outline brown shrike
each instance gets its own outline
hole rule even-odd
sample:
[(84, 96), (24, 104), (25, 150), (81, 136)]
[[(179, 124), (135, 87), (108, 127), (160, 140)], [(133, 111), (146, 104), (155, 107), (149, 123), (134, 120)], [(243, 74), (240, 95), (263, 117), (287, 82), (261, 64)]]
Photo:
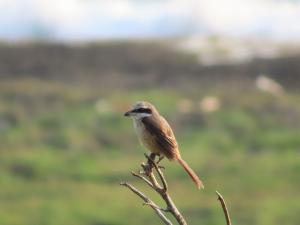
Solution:
[(202, 182), (193, 170), (189, 166), (181, 157), (176, 139), (170, 126), (163, 116), (162, 117), (153, 105), (147, 102), (137, 102), (130, 111), (126, 112), (123, 116), (128, 116), (133, 119), (134, 127), (141, 144), (145, 146), (152, 154), (157, 155), (161, 157), (165, 156), (172, 161), (177, 161), (185, 170), (199, 189), (204, 187)]

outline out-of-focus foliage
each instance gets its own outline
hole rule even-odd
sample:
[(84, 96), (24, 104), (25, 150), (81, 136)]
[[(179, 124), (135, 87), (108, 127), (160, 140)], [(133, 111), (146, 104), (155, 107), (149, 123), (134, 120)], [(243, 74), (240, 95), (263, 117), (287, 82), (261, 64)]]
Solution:
[[(223, 214), (214, 194), (215, 189), (220, 191), (226, 199), (234, 224), (279, 225), (295, 225), (299, 223), (300, 201), (299, 193), (300, 107), (300, 92), (290, 92), (277, 96), (261, 92), (254, 88), (245, 90), (223, 87), (186, 91), (154, 89), (135, 91), (104, 92), (97, 89), (68, 84), (32, 79), (0, 81), (0, 223), (10, 225), (38, 225), (42, 224), (55, 225), (71, 224), (76, 225), (159, 224), (159, 221), (150, 209), (141, 206), (140, 200), (117, 184), (126, 179), (141, 188), (147, 189), (130, 176), (130, 171), (138, 169), (143, 157), (143, 149), (139, 146), (132, 127), (131, 121), (123, 117), (123, 113), (134, 102), (141, 99), (153, 102), (168, 119), (175, 131), (183, 156), (199, 174), (205, 183), (204, 191), (197, 191), (189, 179), (179, 166), (164, 160), (163, 164), (167, 167), (166, 176), (170, 186), (170, 192), (178, 206), (186, 217), (190, 225), (203, 224), (210, 225), (224, 224)], [(207, 96), (218, 101), (218, 107), (206, 111), (203, 101)], [(155, 200), (159, 201), (157, 196), (152, 196)]]

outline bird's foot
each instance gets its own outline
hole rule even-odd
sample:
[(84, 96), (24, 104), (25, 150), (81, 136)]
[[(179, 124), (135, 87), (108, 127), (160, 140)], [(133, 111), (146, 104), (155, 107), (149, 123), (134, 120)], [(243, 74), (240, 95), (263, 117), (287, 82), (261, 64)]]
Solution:
[(148, 160), (147, 164), (151, 165), (155, 164), (155, 160), (156, 154), (152, 153), (149, 155), (148, 156), (145, 152), (145, 156)]
[[(152, 153), (149, 155), (145, 154), (145, 156), (148, 160), (147, 164), (144, 164), (143, 167), (147, 174), (148, 174), (153, 170), (151, 169), (155, 166), (157, 166), (157, 168), (161, 169), (165, 169), (165, 167), (164, 166), (160, 166), (159, 164), (162, 160), (164, 157), (165, 156), (158, 155), (154, 153)], [(157, 156), (159, 156), (158, 160), (155, 162), (156, 155)]]

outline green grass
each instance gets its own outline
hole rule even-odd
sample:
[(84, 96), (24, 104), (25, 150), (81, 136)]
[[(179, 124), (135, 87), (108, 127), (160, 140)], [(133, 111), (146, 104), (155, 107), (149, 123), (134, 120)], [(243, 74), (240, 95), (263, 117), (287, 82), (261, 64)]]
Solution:
[(214, 191), (219, 190), (226, 199), (234, 224), (255, 225), (296, 225), (299, 221), (300, 205), (299, 182), (300, 162), (299, 158), (300, 142), (300, 93), (289, 93), (281, 97), (274, 97), (254, 90), (249, 91), (218, 89), (217, 91), (207, 90), (208, 94), (217, 96), (222, 104), (218, 111), (210, 113), (201, 112), (197, 106), (185, 114), (179, 112), (177, 107), (179, 99), (190, 99), (196, 106), (205, 95), (205, 89), (200, 92), (177, 92), (173, 90), (150, 90), (129, 92), (109, 93), (66, 85), (32, 80), (4, 82), (0, 85), (0, 223), (10, 225), (59, 225), (72, 224), (76, 225), (161, 224), (149, 207), (143, 207), (141, 201), (129, 191), (118, 185), (121, 180), (128, 180), (143, 190), (156, 201), (161, 203), (159, 197), (151, 193), (145, 185), (130, 176), (130, 171), (138, 169), (140, 162), (144, 160), (142, 147), (140, 147), (133, 131), (131, 121), (123, 117), (123, 113), (136, 100), (145, 99), (153, 102), (168, 119), (174, 128), (183, 156), (202, 178), (205, 184), (205, 191), (198, 191), (180, 167), (167, 161), (162, 162), (167, 168), (165, 173), (170, 186), (170, 192), (174, 200), (185, 216), (190, 225), (202, 224), (209, 225), (224, 224), (223, 215)]

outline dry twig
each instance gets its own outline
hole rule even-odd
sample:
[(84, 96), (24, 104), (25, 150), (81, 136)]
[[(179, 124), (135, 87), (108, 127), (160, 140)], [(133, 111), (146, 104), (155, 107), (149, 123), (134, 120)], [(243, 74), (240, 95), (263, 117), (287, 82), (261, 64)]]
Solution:
[(231, 225), (231, 222), (228, 210), (226, 206), (226, 205), (225, 201), (221, 194), (217, 191), (216, 190), (217, 197), (218, 195), (218, 200), (219, 200), (222, 206), (222, 207), (226, 221), (227, 225)]
[(167, 225), (172, 225), (171, 221), (167, 218), (166, 217), (163, 213), (161, 209), (150, 199), (144, 194), (141, 192), (136, 188), (130, 184), (126, 182), (122, 182), (119, 184), (128, 188), (134, 193), (140, 197), (140, 198), (144, 200), (144, 204), (147, 205), (148, 205), (153, 209), (163, 222)]
[[(142, 180), (150, 187), (156, 192), (160, 195), (165, 202), (167, 207), (164, 209), (156, 205), (153, 201), (140, 191), (127, 182), (122, 182), (121, 185), (126, 187), (130, 189), (134, 193), (144, 200), (144, 205), (147, 205), (151, 207), (165, 224), (173, 225), (170, 220), (165, 217), (164, 212), (167, 212), (172, 214), (178, 223), (180, 225), (187, 225), (187, 224), (184, 218), (177, 208), (170, 196), (168, 192), (168, 188), (167, 183), (161, 170), (155, 162), (155, 156), (151, 155), (144, 155), (148, 159), (147, 163), (141, 163), (142, 170), (139, 174), (132, 172), (132, 175)], [(157, 173), (161, 184), (157, 180), (154, 171)]]

